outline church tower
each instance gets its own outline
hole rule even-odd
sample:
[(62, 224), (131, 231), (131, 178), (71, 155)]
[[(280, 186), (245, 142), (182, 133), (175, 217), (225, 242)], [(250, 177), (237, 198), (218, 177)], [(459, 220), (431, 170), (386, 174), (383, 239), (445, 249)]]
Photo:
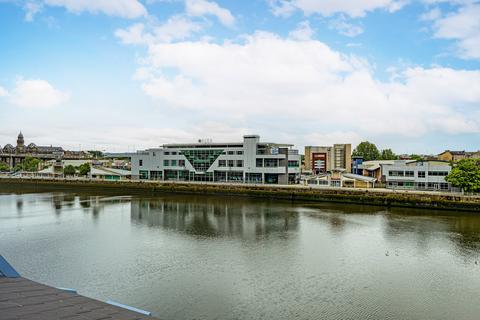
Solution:
[(20, 132), (17, 139), (17, 147), (16, 145), (17, 152), (23, 152), (24, 150), (25, 145), (24, 144), (24, 137), (22, 133), (23, 132)]

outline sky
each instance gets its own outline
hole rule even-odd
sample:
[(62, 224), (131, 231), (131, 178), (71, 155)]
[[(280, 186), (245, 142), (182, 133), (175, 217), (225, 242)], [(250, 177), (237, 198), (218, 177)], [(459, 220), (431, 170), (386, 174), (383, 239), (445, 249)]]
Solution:
[(193, 142), (199, 139), (211, 139), (215, 142), (241, 141), (244, 134), (259, 134), (264, 141), (295, 144), (300, 150), (306, 145), (329, 145), (335, 143), (358, 143), (366, 140), (399, 153), (437, 154), (444, 150), (480, 150), (480, 0), (216, 0), (0, 0), (0, 145), (14, 144), (19, 131), (23, 132), (27, 144), (58, 145), (77, 150), (133, 151), (175, 142)]

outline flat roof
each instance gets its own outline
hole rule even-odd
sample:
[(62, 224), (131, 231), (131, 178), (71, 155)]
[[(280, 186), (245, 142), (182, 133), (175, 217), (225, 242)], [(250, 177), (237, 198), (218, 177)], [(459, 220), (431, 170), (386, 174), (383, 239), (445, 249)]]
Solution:
[[(207, 143), (195, 143), (173, 144), (163, 144), (162, 147), (165, 148), (210, 148), (214, 147), (219, 148), (240, 148), (244, 146), (244, 143), (242, 142), (220, 143), (222, 142), (216, 143), (211, 142)], [(275, 143), (265, 142), (261, 142), (257, 145), (264, 146), (270, 146), (287, 147), (291, 147), (295, 145), (291, 144)]]

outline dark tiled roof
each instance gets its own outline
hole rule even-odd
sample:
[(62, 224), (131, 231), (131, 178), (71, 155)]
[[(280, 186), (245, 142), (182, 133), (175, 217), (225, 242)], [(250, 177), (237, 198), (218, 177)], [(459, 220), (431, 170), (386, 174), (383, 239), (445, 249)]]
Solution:
[(37, 146), (36, 148), (38, 153), (45, 153), (58, 152), (62, 152), (64, 151), (62, 147), (44, 146)]

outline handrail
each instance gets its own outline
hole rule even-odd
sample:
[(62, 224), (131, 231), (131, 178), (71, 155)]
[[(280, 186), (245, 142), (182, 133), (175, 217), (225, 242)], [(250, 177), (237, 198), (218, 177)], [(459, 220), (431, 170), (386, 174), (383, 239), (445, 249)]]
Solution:
[(20, 275), (8, 262), (1, 254), (0, 257), (0, 276), (3, 276), (9, 278), (16, 278), (20, 277)]

